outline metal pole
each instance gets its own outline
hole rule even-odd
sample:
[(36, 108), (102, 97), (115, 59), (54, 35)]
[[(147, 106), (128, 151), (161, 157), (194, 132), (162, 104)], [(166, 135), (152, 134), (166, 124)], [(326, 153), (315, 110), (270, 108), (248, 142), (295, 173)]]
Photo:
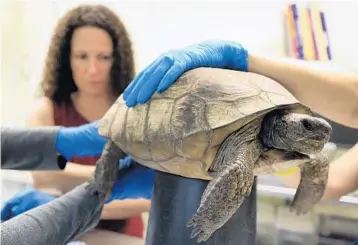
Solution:
[[(146, 245), (198, 245), (196, 238), (190, 238), (192, 227), (187, 228), (186, 224), (195, 212), (200, 203), (201, 196), (207, 185), (208, 181), (186, 178), (157, 171), (156, 173), (147, 233), (146, 238)], [(210, 239), (199, 244), (204, 245), (254, 245), (256, 234), (256, 179), (250, 197), (245, 200), (236, 214), (221, 228), (214, 233)]]

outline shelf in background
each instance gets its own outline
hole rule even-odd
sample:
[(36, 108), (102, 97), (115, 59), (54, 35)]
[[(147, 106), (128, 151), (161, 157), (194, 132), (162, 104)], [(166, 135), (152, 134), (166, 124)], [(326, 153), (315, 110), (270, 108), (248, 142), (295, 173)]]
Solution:
[[(284, 187), (271, 185), (259, 184), (258, 185), (257, 189), (260, 195), (261, 194), (271, 196), (276, 196), (281, 198), (292, 199), (296, 191), (295, 189)], [(347, 195), (349, 196), (345, 196), (341, 197), (339, 201), (330, 201), (329, 203), (335, 204), (334, 205), (343, 203), (352, 204), (358, 205), (358, 196), (353, 196)]]

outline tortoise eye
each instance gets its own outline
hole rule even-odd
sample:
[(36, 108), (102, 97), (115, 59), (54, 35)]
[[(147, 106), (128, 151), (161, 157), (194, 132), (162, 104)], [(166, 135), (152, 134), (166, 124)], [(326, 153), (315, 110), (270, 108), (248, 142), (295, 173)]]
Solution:
[(313, 126), (312, 125), (308, 120), (304, 119), (305, 120), (302, 120), (301, 124), (302, 122), (302, 125), (306, 128), (304, 129), (311, 130), (312, 130)]

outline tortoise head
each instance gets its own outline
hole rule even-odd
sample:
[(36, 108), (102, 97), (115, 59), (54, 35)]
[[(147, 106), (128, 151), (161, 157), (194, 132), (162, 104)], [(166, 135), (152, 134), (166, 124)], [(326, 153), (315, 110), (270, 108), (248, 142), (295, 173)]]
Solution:
[(321, 151), (331, 136), (332, 128), (328, 122), (324, 119), (305, 114), (301, 114), (292, 112), (275, 111), (268, 114), (265, 118), (262, 125), (260, 136), (263, 142), (266, 146), (289, 151), (293, 151), (305, 154), (312, 154)]

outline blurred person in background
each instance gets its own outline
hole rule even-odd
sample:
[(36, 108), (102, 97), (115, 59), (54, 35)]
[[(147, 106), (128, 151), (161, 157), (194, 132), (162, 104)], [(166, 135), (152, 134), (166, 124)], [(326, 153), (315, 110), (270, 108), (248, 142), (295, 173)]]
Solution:
[[(59, 20), (54, 32), (47, 55), (41, 86), (43, 97), (39, 99), (28, 117), (28, 126), (32, 127), (47, 126), (78, 126), (100, 119), (126, 87), (134, 77), (135, 69), (131, 40), (124, 25), (116, 14), (108, 8), (102, 5), (81, 5), (70, 10)], [(38, 194), (45, 200), (47, 195), (61, 196), (86, 181), (92, 175), (98, 157), (72, 157), (63, 171), (33, 171), (33, 179), (34, 187), (38, 190)], [(142, 238), (144, 226), (141, 214), (150, 210), (150, 201), (142, 199), (129, 199), (127, 200), (116, 200), (105, 205), (101, 214), (101, 219), (96, 228)], [(22, 199), (23, 204), (31, 203), (31, 196), (26, 199)], [(38, 205), (41, 205), (41, 198), (38, 198)]]

